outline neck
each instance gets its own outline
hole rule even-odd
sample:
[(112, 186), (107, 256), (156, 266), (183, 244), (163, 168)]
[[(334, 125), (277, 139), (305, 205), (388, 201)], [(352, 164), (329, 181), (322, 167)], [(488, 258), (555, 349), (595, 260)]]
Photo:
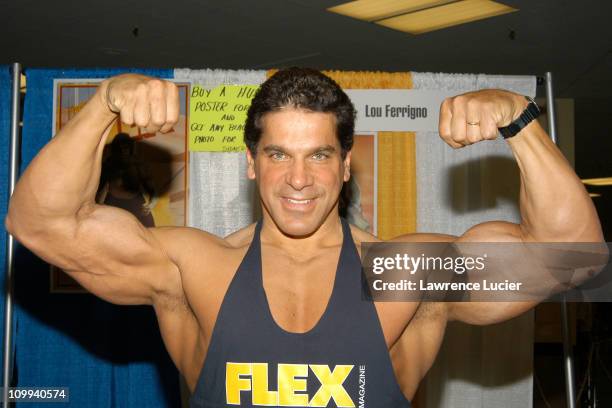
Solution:
[(313, 251), (316, 251), (322, 247), (328, 247), (341, 245), (343, 237), (342, 226), (337, 209), (329, 214), (323, 223), (312, 233), (303, 237), (296, 237), (287, 235), (281, 231), (270, 216), (265, 210), (263, 216), (263, 222), (260, 235), (262, 243), (280, 248), (289, 253), (294, 253), (298, 255), (306, 256)]

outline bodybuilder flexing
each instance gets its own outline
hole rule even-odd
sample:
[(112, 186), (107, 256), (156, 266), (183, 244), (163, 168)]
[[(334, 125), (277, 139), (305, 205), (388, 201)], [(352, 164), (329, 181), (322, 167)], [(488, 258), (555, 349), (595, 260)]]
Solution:
[[(125, 210), (95, 203), (106, 136), (116, 120), (146, 128), (148, 132), (168, 132), (179, 116), (178, 90), (173, 83), (129, 73), (105, 80), (80, 112), (42, 149), (21, 177), (11, 201), (6, 227), (16, 238), (44, 260), (63, 269), (94, 295), (116, 304), (148, 304), (154, 307), (166, 348), (193, 393), (193, 407), (258, 406), (356, 406), (365, 399), (368, 407), (407, 407), (438, 352), (448, 320), (484, 325), (511, 319), (534, 306), (535, 302), (458, 303), (374, 302), (361, 300), (359, 243), (378, 240), (339, 218), (338, 201), (342, 185), (349, 180), (355, 113), (350, 100), (333, 80), (314, 70), (296, 68), (279, 71), (261, 86), (250, 107), (245, 132), (249, 178), (256, 181), (264, 217), (258, 222), (222, 239), (197, 229), (182, 227), (146, 228)], [(520, 224), (497, 221), (477, 224), (460, 236), (417, 233), (394, 238), (398, 242), (598, 242), (603, 240), (598, 218), (583, 184), (537, 122), (533, 120), (507, 141), (520, 168)], [(526, 97), (502, 90), (483, 90), (446, 99), (441, 106), (439, 132), (444, 141), (455, 149), (498, 137), (498, 129), (515, 122), (529, 107)]]

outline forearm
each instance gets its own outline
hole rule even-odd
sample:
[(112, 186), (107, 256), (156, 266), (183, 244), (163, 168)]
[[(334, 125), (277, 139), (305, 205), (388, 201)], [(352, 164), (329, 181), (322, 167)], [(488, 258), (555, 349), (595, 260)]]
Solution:
[(18, 182), (10, 202), (8, 216), (6, 221), (7, 227), (11, 233), (18, 235), (36, 234), (45, 230), (59, 221), (68, 226), (64, 221), (71, 218), (76, 219), (80, 210), (95, 202), (95, 196), (100, 177), (102, 152), (108, 132), (116, 116), (107, 106), (103, 97), (105, 86), (104, 82), (98, 92), (91, 98), (77, 115), (63, 127), (61, 131), (43, 148), (30, 164)]
[(592, 202), (582, 183), (562, 154), (537, 122), (534, 121), (513, 138), (507, 140), (514, 154), (520, 170), (521, 187), (520, 191), (521, 237), (524, 242), (598, 242), (604, 240), (598, 217)]

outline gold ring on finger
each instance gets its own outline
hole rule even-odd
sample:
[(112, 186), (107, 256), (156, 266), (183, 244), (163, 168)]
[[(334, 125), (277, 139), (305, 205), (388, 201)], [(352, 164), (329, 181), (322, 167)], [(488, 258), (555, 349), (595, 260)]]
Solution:
[(480, 122), (476, 121), (477, 122), (472, 122), (468, 121), (467, 124), (467, 125), (474, 126), (479, 126), (480, 124)]

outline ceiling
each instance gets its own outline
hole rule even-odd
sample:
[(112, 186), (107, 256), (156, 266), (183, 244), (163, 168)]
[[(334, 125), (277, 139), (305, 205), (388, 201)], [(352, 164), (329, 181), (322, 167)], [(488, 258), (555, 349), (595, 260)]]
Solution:
[(144, 1), (133, 0), (71, 1), (0, 0), (0, 64), (20, 62), (26, 67), (38, 66), (53, 67), (171, 67), (257, 69), (297, 65), (328, 69), (401, 71), (430, 71), (501, 74), (542, 74), (547, 71), (553, 71), (556, 96), (579, 98), (610, 98), (612, 94), (612, 2), (591, 0), (499, 0), (521, 11), (481, 21), (414, 36), (328, 12), (324, 9), (345, 2), (341, 0), (206, 0)]

